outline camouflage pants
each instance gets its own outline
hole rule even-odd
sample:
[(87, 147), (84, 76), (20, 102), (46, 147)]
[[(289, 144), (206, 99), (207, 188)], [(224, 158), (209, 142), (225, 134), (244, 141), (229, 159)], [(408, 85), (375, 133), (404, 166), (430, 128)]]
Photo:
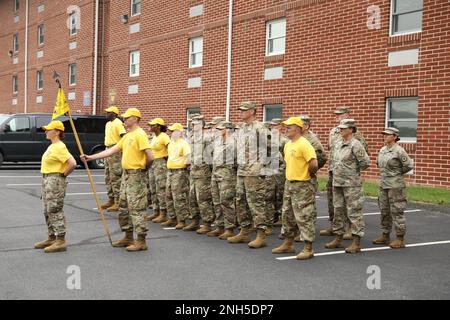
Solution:
[(333, 183), (332, 185), (333, 179), (333, 173), (332, 171), (328, 171), (328, 175), (329, 175), (327, 183), (327, 195), (328, 205), (329, 221), (333, 221), (334, 215), (333, 193)]
[[(154, 212), (165, 212), (167, 208), (166, 203), (166, 194), (167, 172), (167, 160), (164, 158), (154, 159), (152, 166), (154, 172), (155, 184), (155, 200), (153, 203), (153, 208)], [(156, 206), (154, 205), (156, 201)]]
[(169, 197), (167, 191), (169, 187), (171, 174), (171, 170), (167, 170), (166, 175), (166, 208), (168, 217), (172, 219), (176, 219), (174, 204), (172, 196)]
[(215, 215), (213, 207), (212, 199), (211, 186), (211, 177), (207, 177), (203, 178), (192, 178), (190, 188), (190, 196), (189, 205), (191, 212), (191, 219), (202, 217), (200, 218), (206, 223), (212, 223), (215, 219)]
[(124, 170), (122, 177), (120, 198), (119, 203), (119, 224), (123, 232), (128, 232), (133, 231), (138, 235), (146, 235), (148, 230), (145, 218), (146, 214), (148, 190), (147, 186), (148, 184), (148, 174), (146, 171), (132, 170)]
[(406, 231), (406, 222), (404, 212), (407, 203), (406, 194), (406, 188), (400, 188), (384, 189), (380, 188), (379, 193), (378, 202), (381, 213), (381, 228), (383, 233), (390, 233), (392, 229), (392, 224), (394, 224), (395, 231), (397, 235), (405, 235)]
[(268, 222), (268, 226), (272, 227), (274, 222), (276, 211), (276, 205), (277, 197), (276, 199), (277, 193), (276, 194), (277, 188), (277, 182), (276, 177), (275, 175), (265, 176), (265, 182), (266, 188), (265, 192), (266, 210), (266, 218)]
[(66, 221), (63, 210), (65, 194), (67, 185), (66, 178), (58, 174), (50, 174), (44, 176), (42, 184), (42, 189), (43, 211), (48, 229), (48, 234), (51, 235), (61, 236), (66, 234)]
[(211, 179), (211, 192), (214, 210), (215, 216), (215, 220), (214, 224), (218, 226), (219, 227), (223, 227), (224, 225), (224, 217), (220, 201), (220, 196), (219, 179), (214, 176), (214, 173)]
[(300, 235), (303, 240), (311, 242), (315, 241), (315, 226), (317, 215), (314, 185), (308, 181), (286, 181), (285, 185), (283, 207), (282, 216), (284, 235), (287, 238), (293, 239), (298, 234), (298, 230), (300, 230)]
[(218, 197), (218, 205), (219, 209), (216, 213), (216, 217), (215, 224), (220, 227), (224, 227), (228, 229), (235, 228), (236, 226), (236, 179), (220, 179), (213, 177), (212, 182), (213, 198)]
[(335, 234), (340, 235), (344, 234), (345, 230), (345, 225), (347, 218), (350, 222), (351, 230), (352, 234), (360, 237), (364, 237), (365, 226), (362, 209), (363, 210), (364, 195), (361, 186), (357, 187), (333, 187), (333, 199), (334, 209), (333, 230)]
[(265, 176), (237, 176), (236, 195), (236, 211), (238, 222), (241, 227), (252, 227), (254, 226), (260, 229), (266, 229), (269, 223), (267, 216), (266, 204), (265, 197), (266, 193)]
[(173, 212), (170, 212), (168, 205), (169, 217), (176, 217), (178, 221), (184, 221), (190, 216), (189, 203), (189, 172), (185, 169), (179, 169), (175, 170), (169, 170), (168, 179), (167, 177), (166, 195), (167, 203), (172, 204)]
[(118, 203), (120, 195), (120, 190), (122, 171), (122, 167), (121, 162), (122, 154), (123, 153), (119, 152), (106, 159), (105, 164), (105, 182), (109, 199), (114, 199), (115, 203)]
[(276, 191), (275, 210), (275, 214), (279, 216), (281, 216), (282, 212), (283, 200), (285, 184), (286, 178), (285, 171), (282, 171), (282, 173), (275, 175), (276, 184), (276, 188), (275, 193)]
[(148, 189), (149, 189), (148, 196), (148, 204), (152, 203), (152, 206), (153, 212), (158, 211), (159, 204), (158, 201), (156, 194), (156, 182), (154, 170), (154, 164), (153, 164), (148, 171), (149, 180)]

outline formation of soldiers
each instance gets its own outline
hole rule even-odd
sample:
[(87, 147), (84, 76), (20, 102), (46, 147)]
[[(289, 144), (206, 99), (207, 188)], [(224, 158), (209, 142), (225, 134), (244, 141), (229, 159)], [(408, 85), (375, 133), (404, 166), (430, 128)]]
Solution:
[[(119, 224), (124, 234), (124, 238), (113, 243), (113, 247), (126, 247), (127, 251), (147, 250), (146, 238), (148, 221), (177, 229), (226, 240), (230, 244), (245, 243), (255, 249), (267, 246), (267, 237), (273, 235), (275, 226), (281, 226), (279, 237), (284, 242), (272, 250), (274, 254), (295, 252), (294, 242), (304, 242), (303, 250), (297, 255), (297, 259), (304, 260), (314, 257), (313, 244), (316, 236), (315, 225), (317, 217), (316, 194), (318, 190), (317, 173), (328, 162), (329, 179), (327, 187), (330, 227), (320, 231), (320, 236), (334, 236), (333, 240), (325, 245), (327, 249), (343, 248), (343, 240), (353, 240), (345, 250), (348, 254), (361, 252), (361, 239), (364, 235), (365, 227), (362, 210), (364, 200), (361, 172), (370, 166), (367, 144), (348, 108), (338, 108), (335, 112), (338, 125), (329, 132), (328, 155), (318, 137), (311, 129), (311, 119), (306, 115), (262, 123), (256, 120), (256, 102), (244, 102), (239, 105), (241, 123), (231, 123), (220, 117), (214, 117), (211, 122), (206, 122), (203, 115), (197, 114), (188, 119), (188, 131), (179, 122), (167, 126), (163, 119), (156, 118), (149, 122), (150, 136), (140, 126), (141, 112), (133, 107), (123, 114), (124, 124), (119, 118), (118, 107), (106, 108), (108, 123), (105, 130), (106, 151), (90, 156), (82, 154), (81, 159), (88, 161), (106, 158), (105, 176), (109, 199), (102, 207), (110, 212), (119, 211)], [(381, 175), (379, 197), (382, 235), (372, 243), (397, 248), (405, 247), (404, 237), (406, 232), (404, 212), (406, 201), (404, 174), (413, 169), (412, 160), (398, 143), (399, 133), (396, 128), (387, 128), (383, 133), (385, 146), (380, 150), (377, 160)], [(51, 212), (62, 217), (63, 198), (56, 206), (44, 212), (49, 229), (49, 239), (35, 245), (36, 249), (54, 246), (57, 238)], [(49, 175), (67, 176), (71, 172), (42, 172)], [(52, 252), (65, 251), (65, 242), (56, 247)], [(392, 223), (395, 227), (396, 239), (390, 242)], [(148, 216), (146, 211), (150, 202), (153, 213)], [(64, 224), (65, 219), (58, 219), (58, 224)]]

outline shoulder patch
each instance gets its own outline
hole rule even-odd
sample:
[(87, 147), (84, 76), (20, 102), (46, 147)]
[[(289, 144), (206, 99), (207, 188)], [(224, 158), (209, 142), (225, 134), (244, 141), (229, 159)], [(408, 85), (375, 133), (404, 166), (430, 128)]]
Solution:
[(358, 156), (363, 157), (364, 155), (364, 151), (363, 150), (359, 150), (357, 153)]

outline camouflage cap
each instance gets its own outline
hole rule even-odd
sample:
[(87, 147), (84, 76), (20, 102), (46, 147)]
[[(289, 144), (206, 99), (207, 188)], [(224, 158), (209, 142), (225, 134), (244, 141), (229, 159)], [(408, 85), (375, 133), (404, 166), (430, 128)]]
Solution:
[(337, 115), (340, 114), (349, 114), (351, 111), (351, 109), (346, 107), (339, 107), (333, 112)]
[(356, 128), (356, 121), (353, 119), (343, 119), (338, 127), (338, 128), (342, 129), (351, 128)]
[(211, 129), (211, 122), (205, 122), (203, 128), (206, 129)]
[(215, 116), (217, 117), (213, 117), (211, 123), (212, 125), (216, 125), (220, 123), (221, 122), (225, 121), (225, 117), (221, 116)]
[(220, 130), (227, 129), (234, 129), (234, 125), (230, 122), (226, 121), (224, 121), (220, 122), (217, 126), (216, 129)]
[(192, 113), (194, 114), (190, 114), (188, 117), (187, 122), (191, 122), (192, 121), (194, 117), (202, 115), (199, 113)]
[(389, 127), (385, 129), (382, 133), (388, 135), (396, 135), (398, 136), (399, 134), (399, 130), (397, 128), (391, 127)]
[(280, 125), (282, 123), (282, 119), (278, 118), (275, 118), (271, 120), (270, 125)]
[(308, 124), (307, 125), (311, 123), (311, 118), (307, 115), (303, 115), (303, 114), (299, 116), (301, 120), (302, 120), (304, 124)]
[(254, 102), (243, 102), (239, 105), (238, 109), (241, 110), (245, 111), (247, 110), (256, 109), (256, 103)]

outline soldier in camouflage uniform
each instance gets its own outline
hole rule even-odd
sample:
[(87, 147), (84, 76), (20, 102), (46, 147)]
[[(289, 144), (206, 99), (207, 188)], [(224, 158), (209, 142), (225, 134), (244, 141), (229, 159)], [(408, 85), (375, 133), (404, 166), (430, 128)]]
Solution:
[[(399, 130), (395, 128), (387, 128), (383, 133), (385, 140), (385, 145), (380, 151), (377, 160), (377, 165), (380, 171), (381, 176), (378, 202), (381, 213), (381, 225), (382, 235), (373, 241), (373, 244), (380, 245), (388, 245), (392, 248), (405, 248), (404, 238), (406, 231), (406, 224), (404, 212), (407, 203), (406, 194), (406, 187), (403, 175), (413, 169), (413, 163), (411, 159), (404, 149), (396, 143), (399, 139)], [(397, 239), (390, 243), (390, 235), (392, 228), (392, 224), (394, 224)]]
[[(158, 200), (156, 194), (156, 180), (154, 170), (154, 166), (152, 165), (148, 170), (149, 179), (148, 190), (149, 190), (148, 195), (148, 207), (152, 209), (153, 211), (152, 215), (148, 216), (146, 216), (146, 220), (149, 221), (153, 220), (155, 217), (159, 216), (158, 208), (159, 208)], [(153, 132), (152, 131), (149, 135), (149, 140), (150, 146), (155, 136)]]
[[(128, 132), (120, 141), (117, 145), (100, 153), (89, 156), (80, 156), (87, 161), (91, 161), (109, 157), (121, 151), (122, 151), (122, 162), (123, 172), (120, 191), (119, 208), (119, 224), (122, 230), (125, 234), (124, 238), (113, 243), (113, 247), (126, 247), (126, 250), (131, 252), (136, 251), (147, 250), (146, 237), (148, 231), (146, 217), (146, 212), (148, 204), (148, 173), (147, 169), (151, 164), (153, 160), (153, 156), (150, 146), (147, 133), (138, 125), (142, 117), (141, 112), (135, 108), (129, 108), (123, 116)], [(134, 239), (133, 233), (137, 233), (137, 240)]]
[[(265, 192), (266, 191), (265, 180), (262, 170), (267, 158), (262, 158), (260, 150), (267, 150), (267, 138), (269, 134), (268, 130), (259, 122), (255, 120), (256, 114), (256, 103), (252, 102), (245, 102), (239, 105), (241, 112), (241, 116), (244, 122), (237, 134), (238, 165), (237, 176), (236, 199), (236, 209), (238, 221), (241, 228), (240, 233), (236, 236), (228, 238), (228, 243), (248, 243), (250, 248), (261, 248), (266, 246), (266, 236), (265, 231), (268, 225)], [(257, 229), (257, 236), (255, 240), (251, 242), (250, 235), (254, 225)]]
[(224, 121), (216, 126), (219, 136), (214, 142), (213, 157), (213, 168), (211, 184), (212, 184), (214, 206), (220, 208), (215, 210), (216, 216), (215, 225), (225, 227), (225, 232), (218, 239), (226, 240), (234, 235), (234, 229), (236, 226), (236, 213), (235, 209), (237, 169), (236, 160), (236, 142), (233, 135), (234, 126), (229, 122)]
[[(334, 215), (333, 192), (333, 187), (332, 183), (333, 179), (333, 149), (342, 138), (340, 134), (340, 130), (337, 126), (330, 131), (328, 143), (329, 153), (329, 164), (328, 168), (329, 172), (329, 176), (327, 184), (327, 197), (328, 201), (329, 221), (332, 222)], [(349, 118), (350, 112), (351, 112), (350, 108), (340, 107), (335, 110), (336, 119), (338, 123), (344, 119)], [(353, 136), (362, 144), (368, 154), (368, 146), (361, 132), (358, 129)], [(329, 228), (320, 231), (320, 236), (333, 236), (332, 227), (331, 225)], [(344, 240), (350, 240), (352, 237), (350, 228), (344, 236)]]
[(360, 240), (364, 235), (365, 227), (362, 210), (363, 208), (364, 196), (362, 188), (362, 184), (361, 171), (367, 169), (370, 165), (370, 159), (364, 147), (353, 135), (357, 130), (355, 120), (351, 119), (344, 119), (338, 127), (341, 131), (342, 140), (338, 142), (333, 151), (333, 198), (334, 208), (333, 231), (336, 236), (335, 240), (326, 244), (326, 248), (341, 248), (343, 237), (345, 230), (345, 223), (347, 218), (350, 220), (353, 239), (352, 245), (344, 250), (348, 253), (357, 253), (361, 251)]
[(293, 241), (295, 233), (299, 229), (305, 244), (303, 251), (297, 257), (298, 260), (306, 260), (312, 258), (314, 255), (312, 244), (315, 239), (315, 224), (317, 217), (315, 194), (315, 190), (314, 186), (311, 182), (311, 178), (315, 176), (318, 168), (318, 164), (314, 148), (302, 135), (304, 125), (302, 121), (299, 117), (292, 117), (283, 123), (287, 126), (287, 134), (290, 140), (286, 145), (284, 152), (286, 164), (286, 178), (282, 216), (285, 233), (285, 238), (282, 245), (272, 250), (274, 254), (295, 252)]
[(34, 245), (34, 249), (43, 249), (47, 253), (52, 253), (66, 251), (67, 248), (65, 239), (66, 229), (66, 221), (63, 210), (67, 184), (66, 177), (76, 168), (76, 161), (69, 152), (66, 146), (62, 141), (65, 129), (62, 121), (53, 121), (48, 125), (43, 127), (46, 134), (46, 138), (52, 142), (42, 157), (41, 172), (43, 174), (42, 191), (43, 211), (48, 231), (48, 238), (45, 240)]

